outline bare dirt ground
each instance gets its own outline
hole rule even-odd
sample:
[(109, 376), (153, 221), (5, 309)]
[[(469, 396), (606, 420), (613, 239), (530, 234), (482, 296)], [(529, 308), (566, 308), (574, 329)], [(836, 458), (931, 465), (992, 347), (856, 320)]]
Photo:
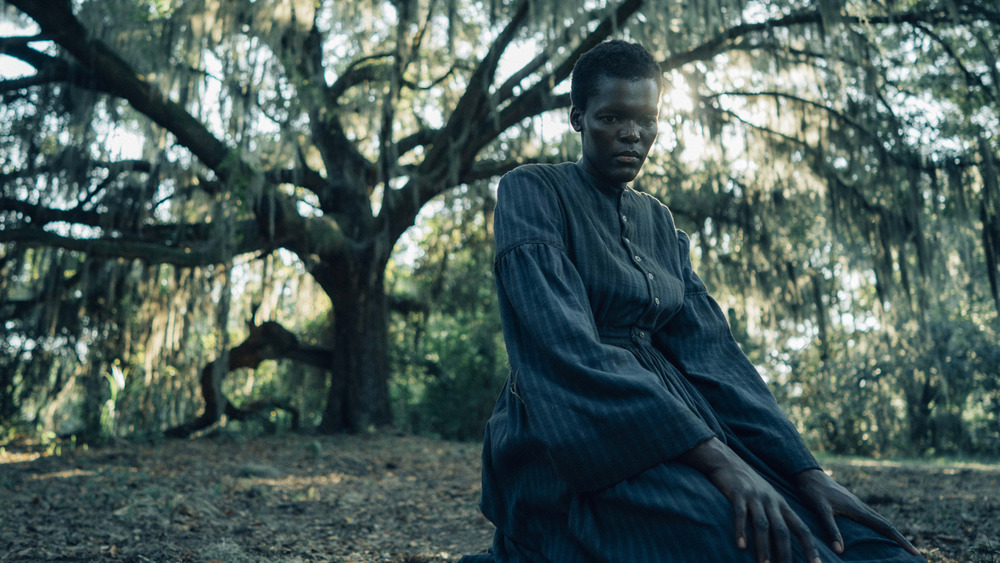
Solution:
[[(59, 561), (193, 562), (213, 563), (334, 561), (338, 562), (431, 563), (455, 561), (462, 553), (476, 553), (489, 545), (493, 527), (479, 514), (479, 445), (388, 434), (322, 437), (292, 434), (248, 439), (232, 433), (218, 437), (139, 444), (127, 442), (87, 450), (63, 446), (60, 456), (37, 444), (9, 444), (0, 451), (0, 562)], [(835, 477), (892, 520), (934, 562), (1000, 562), (1000, 466), (878, 463), (828, 459), (825, 464)]]

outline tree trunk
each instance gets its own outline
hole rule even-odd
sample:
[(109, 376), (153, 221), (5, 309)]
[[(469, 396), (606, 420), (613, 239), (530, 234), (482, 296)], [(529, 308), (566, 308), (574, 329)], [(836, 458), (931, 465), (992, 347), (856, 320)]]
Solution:
[(334, 301), (334, 362), (326, 409), (319, 427), (320, 432), (326, 433), (366, 431), (371, 427), (388, 425), (392, 423), (389, 397), (388, 322), (388, 299), (385, 293), (383, 270), (376, 269), (372, 276), (356, 275), (348, 276), (351, 286), (345, 293), (348, 297)]

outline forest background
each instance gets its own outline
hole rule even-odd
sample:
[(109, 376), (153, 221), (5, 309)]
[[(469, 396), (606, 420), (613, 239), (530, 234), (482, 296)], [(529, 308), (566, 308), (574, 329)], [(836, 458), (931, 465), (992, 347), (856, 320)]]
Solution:
[(995, 458), (1000, 452), (1000, 184), (1000, 7), (993, 1), (929, 0), (624, 1), (298, 0), (9, 0), (0, 6), (0, 444), (23, 432), (93, 443), (117, 437), (186, 436), (227, 420), (257, 430), (299, 425), (325, 434), (382, 427), (458, 440), (478, 440), (507, 370), (491, 275), (494, 190), (499, 175), (521, 163), (575, 160), (580, 143), (568, 126), (568, 75), (578, 55), (609, 36), (640, 40), (658, 57), (666, 78), (657, 145), (635, 187), (663, 200), (692, 239), (695, 266), (728, 315), (734, 333), (814, 452), (874, 456), (962, 455)]

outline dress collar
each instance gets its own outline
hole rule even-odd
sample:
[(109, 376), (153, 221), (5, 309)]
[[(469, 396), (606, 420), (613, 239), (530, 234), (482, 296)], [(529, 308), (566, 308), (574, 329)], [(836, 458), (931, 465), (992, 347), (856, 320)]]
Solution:
[(579, 176), (588, 184), (602, 191), (615, 194), (619, 194), (629, 189), (629, 185), (617, 186), (603, 181), (588, 172), (581, 166), (579, 161), (574, 163), (574, 164)]

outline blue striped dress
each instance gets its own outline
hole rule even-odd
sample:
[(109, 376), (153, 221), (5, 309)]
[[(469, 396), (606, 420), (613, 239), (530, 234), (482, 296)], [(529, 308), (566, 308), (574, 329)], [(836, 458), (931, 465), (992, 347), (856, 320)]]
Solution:
[[(803, 518), (820, 535), (816, 519), (796, 500), (791, 476), (818, 465), (733, 337), (722, 313), (690, 265), (688, 236), (676, 229), (668, 209), (646, 193), (602, 185), (573, 162), (559, 165), (525, 165), (507, 174), (500, 183), (495, 219), (496, 252), (495, 275), (511, 372), (487, 427), (483, 455), (483, 512), (497, 527), (490, 553), (465, 560), (513, 562), (721, 562), (752, 561), (754, 551), (736, 548), (730, 504), (720, 491), (698, 472), (673, 458), (713, 435), (725, 442), (779, 489)], [(848, 553), (839, 557), (825, 547), (830, 541), (820, 536), (825, 561), (918, 561), (875, 532), (841, 518)]]

